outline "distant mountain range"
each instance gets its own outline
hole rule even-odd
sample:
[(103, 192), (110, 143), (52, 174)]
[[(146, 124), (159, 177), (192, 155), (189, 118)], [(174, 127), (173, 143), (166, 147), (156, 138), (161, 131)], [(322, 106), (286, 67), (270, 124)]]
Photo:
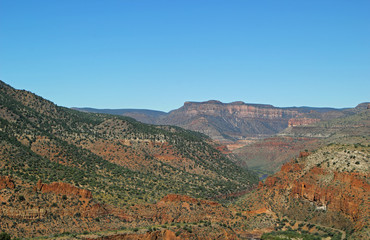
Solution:
[(222, 141), (234, 141), (251, 138), (265, 138), (278, 133), (286, 128), (290, 125), (304, 125), (319, 121), (342, 117), (354, 114), (362, 109), (366, 109), (369, 103), (363, 103), (352, 109), (345, 108), (341, 109), (331, 108), (299, 107), (288, 107), (280, 108), (265, 104), (252, 104), (241, 102), (224, 103), (214, 100), (203, 102), (185, 102), (183, 106), (167, 113), (159, 111), (134, 109), (105, 109), (83, 108), (73, 108), (73, 109), (87, 112), (104, 113), (131, 117), (141, 122), (150, 124), (161, 125), (175, 125), (187, 129), (203, 133), (211, 137), (212, 139)]
[(167, 115), (168, 115), (168, 113), (160, 111), (143, 109), (105, 109), (85, 108), (73, 108), (71, 109), (78, 110), (84, 112), (100, 113), (105, 114), (110, 114), (115, 115), (126, 116), (131, 117), (141, 122), (149, 124), (153, 124), (159, 119)]

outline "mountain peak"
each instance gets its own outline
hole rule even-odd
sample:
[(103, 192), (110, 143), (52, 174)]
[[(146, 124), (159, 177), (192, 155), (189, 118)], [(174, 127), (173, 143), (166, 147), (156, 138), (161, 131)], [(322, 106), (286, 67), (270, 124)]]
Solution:
[(209, 100), (207, 101), (200, 102), (192, 101), (186, 101), (184, 104), (184, 106), (195, 105), (210, 104), (221, 104), (219, 105), (225, 104), (220, 101), (216, 100)]
[(369, 109), (370, 109), (370, 102), (364, 102), (359, 104), (354, 108), (362, 110)]

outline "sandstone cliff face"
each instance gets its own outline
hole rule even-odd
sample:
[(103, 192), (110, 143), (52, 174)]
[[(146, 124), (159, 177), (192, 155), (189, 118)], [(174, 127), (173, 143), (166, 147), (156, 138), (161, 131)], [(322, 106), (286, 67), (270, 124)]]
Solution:
[(292, 117), (299, 115), (298, 111), (284, 110), (285, 109), (276, 108), (270, 105), (252, 105), (246, 104), (242, 102), (236, 102), (228, 104), (225, 104), (218, 101), (209, 101), (207, 102), (198, 103), (192, 102), (186, 102), (183, 107), (178, 110), (173, 111), (169, 114), (173, 114), (177, 112), (181, 112), (188, 116), (204, 115), (217, 116), (228, 115), (232, 115), (239, 118), (253, 118), (272, 119)]
[(201, 103), (191, 102), (186, 102), (183, 107), (172, 111), (165, 117), (158, 121), (159, 124), (163, 124), (176, 125), (188, 129), (204, 133), (214, 139), (223, 141), (243, 139), (249, 137), (258, 137), (268, 136), (276, 133), (287, 127), (289, 119), (302, 116), (298, 111), (276, 108), (270, 105), (246, 104), (242, 102), (237, 102), (226, 104), (216, 101), (210, 101)]

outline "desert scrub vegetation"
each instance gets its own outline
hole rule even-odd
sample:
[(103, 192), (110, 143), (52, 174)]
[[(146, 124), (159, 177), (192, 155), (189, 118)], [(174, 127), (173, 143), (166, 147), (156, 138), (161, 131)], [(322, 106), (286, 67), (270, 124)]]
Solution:
[[(27, 182), (35, 184), (39, 179), (46, 183), (58, 181), (70, 183), (78, 187), (91, 190), (94, 196), (99, 200), (119, 206), (127, 206), (133, 203), (144, 202), (153, 202), (170, 193), (184, 194), (202, 198), (209, 198), (230, 193), (230, 189), (237, 191), (243, 190), (258, 182), (258, 177), (250, 171), (239, 167), (212, 146), (209, 137), (203, 134), (171, 126), (155, 126), (141, 123), (129, 117), (116, 116), (103, 114), (85, 113), (58, 106), (29, 92), (16, 90), (1, 82), (0, 90), (0, 151), (2, 158), (0, 162), (0, 175), (15, 176)], [(123, 151), (125, 155), (105, 149), (99, 152), (91, 151), (97, 142), (110, 146), (114, 146)], [(170, 154), (175, 159), (179, 159), (179, 166), (159, 159), (160, 154)], [(142, 163), (142, 168), (136, 168), (127, 164), (127, 159), (139, 159)], [(192, 164), (181, 166), (182, 159)], [(122, 141), (130, 141), (130, 146), (123, 145)], [(169, 147), (161, 149), (164, 144)], [(114, 159), (110, 154), (116, 154)]]

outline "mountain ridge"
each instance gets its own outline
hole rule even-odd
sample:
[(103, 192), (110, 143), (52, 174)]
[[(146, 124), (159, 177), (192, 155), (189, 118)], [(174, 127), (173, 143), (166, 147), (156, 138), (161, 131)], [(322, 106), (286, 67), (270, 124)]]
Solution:
[[(80, 111), (101, 112), (112, 114), (128, 116), (145, 123), (159, 125), (175, 125), (187, 129), (204, 133), (213, 139), (223, 142), (243, 140), (268, 137), (278, 133), (289, 126), (289, 121), (294, 121), (294, 119), (301, 124), (308, 124), (305, 122), (314, 121), (325, 120), (342, 117), (352, 114), (368, 105), (368, 103), (363, 103), (358, 105), (354, 108), (339, 108), (317, 107), (278, 107), (268, 104), (263, 104), (245, 103), (241, 101), (237, 101), (229, 103), (223, 103), (217, 100), (210, 100), (201, 102), (186, 101), (182, 107), (172, 110), (167, 113), (158, 111), (143, 109), (109, 109), (73, 108)], [(302, 118), (309, 120), (301, 121)]]

